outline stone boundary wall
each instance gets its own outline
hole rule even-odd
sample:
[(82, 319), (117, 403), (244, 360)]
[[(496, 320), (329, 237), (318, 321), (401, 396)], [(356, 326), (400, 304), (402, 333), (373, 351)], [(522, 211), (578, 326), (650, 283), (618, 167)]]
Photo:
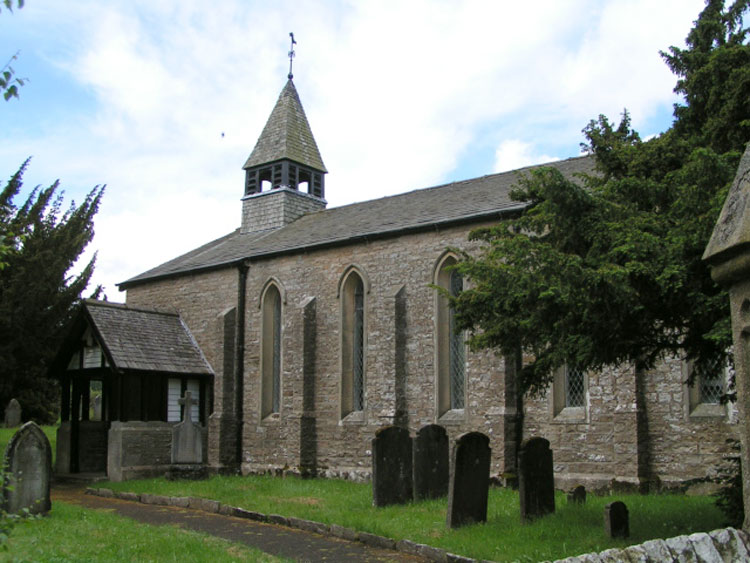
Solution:
[[(171, 467), (172, 437), (172, 429), (178, 423), (147, 421), (132, 421), (126, 422), (112, 421), (108, 436), (107, 477), (114, 482), (140, 478), (147, 478), (161, 476)], [(207, 432), (205, 427), (201, 428), (203, 442), (204, 462), (206, 455)]]
[(622, 549), (610, 549), (600, 553), (595, 553), (572, 557), (561, 560), (555, 563), (592, 563), (622, 561), (656, 562), (671, 561), (717, 562), (736, 561), (750, 561), (750, 537), (745, 532), (731, 528), (725, 528), (706, 533), (697, 533), (665, 539), (651, 540), (642, 544), (632, 546)]
[[(215, 500), (196, 497), (175, 497), (127, 492), (117, 492), (104, 488), (86, 488), (86, 494), (154, 505), (181, 507), (283, 526), (351, 541), (358, 541), (372, 547), (393, 550), (443, 563), (479, 563), (479, 560), (450, 553), (442, 549), (408, 540), (396, 540), (331, 524), (326, 524), (309, 520), (275, 514), (265, 514), (221, 503)], [(657, 562), (674, 561), (717, 562), (750, 560), (750, 536), (744, 532), (730, 527), (706, 533), (702, 532), (665, 539), (658, 539), (621, 549), (610, 549), (600, 553), (592, 553), (558, 560), (554, 563), (599, 563), (621, 561)], [(493, 563), (486, 560), (480, 560), (484, 563)]]

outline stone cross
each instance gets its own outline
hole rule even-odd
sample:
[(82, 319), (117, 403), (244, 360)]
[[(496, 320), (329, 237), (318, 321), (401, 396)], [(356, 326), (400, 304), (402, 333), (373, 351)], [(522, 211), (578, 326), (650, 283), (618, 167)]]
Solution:
[(186, 391), (184, 397), (178, 400), (178, 404), (184, 407), (183, 412), (183, 421), (193, 422), (192, 419), (192, 406), (198, 402), (192, 398), (192, 394), (190, 391)]
[(192, 393), (186, 390), (184, 398), (178, 400), (178, 403), (184, 407), (183, 420), (172, 428), (172, 464), (201, 464), (203, 460), (202, 441), (202, 434), (200, 426), (192, 421), (192, 406), (197, 403), (192, 397)]

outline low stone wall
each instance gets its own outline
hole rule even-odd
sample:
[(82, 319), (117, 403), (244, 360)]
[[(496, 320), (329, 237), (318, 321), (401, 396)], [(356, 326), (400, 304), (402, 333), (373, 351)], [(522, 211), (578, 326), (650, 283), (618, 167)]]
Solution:
[(555, 563), (592, 563), (620, 561), (658, 562), (671, 561), (688, 561), (718, 563), (750, 560), (750, 537), (744, 532), (731, 528), (725, 528), (706, 533), (699, 533), (649, 541), (642, 544), (628, 547), (624, 549), (612, 549), (599, 553), (595, 553), (572, 557), (561, 560)]
[[(145, 422), (140, 421), (122, 422), (116, 421), (111, 423), (108, 438), (107, 475), (109, 479), (116, 482), (130, 479), (156, 477), (164, 474), (169, 468), (171, 463), (172, 430), (175, 423), (149, 421)], [(203, 440), (204, 462), (206, 449), (206, 429), (202, 428)]]

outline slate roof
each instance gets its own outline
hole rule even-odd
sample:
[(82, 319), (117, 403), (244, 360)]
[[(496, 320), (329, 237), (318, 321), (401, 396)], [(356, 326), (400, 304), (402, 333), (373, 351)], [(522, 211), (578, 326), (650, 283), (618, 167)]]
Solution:
[[(469, 223), (498, 219), (505, 214), (521, 210), (526, 204), (511, 200), (509, 193), (523, 174), (540, 165), (521, 169), (448, 184), (335, 208), (310, 213), (282, 228), (260, 232), (242, 233), (238, 230), (119, 284), (121, 290), (150, 280), (177, 275), (199, 270), (220, 268), (247, 259), (255, 259), (331, 246), (348, 244), (363, 240), (392, 236), (454, 224)], [(577, 157), (542, 165), (557, 168), (566, 178), (573, 179), (578, 175), (594, 173), (594, 161), (592, 157)]]
[(245, 169), (283, 159), (290, 159), (298, 163), (323, 172), (327, 172), (310, 127), (296, 89), (290, 78), (282, 91), (272, 112), (252, 152), (243, 167)]
[(96, 335), (111, 365), (118, 371), (132, 370), (147, 371), (185, 375), (213, 375), (213, 371), (203, 355), (188, 328), (177, 314), (138, 309), (124, 305), (93, 300), (85, 300), (82, 306), (84, 314)]

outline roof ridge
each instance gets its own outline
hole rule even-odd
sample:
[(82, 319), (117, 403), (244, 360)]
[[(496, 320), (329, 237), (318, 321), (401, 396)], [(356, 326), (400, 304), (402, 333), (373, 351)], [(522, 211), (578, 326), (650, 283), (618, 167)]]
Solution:
[(132, 306), (126, 303), (122, 303), (99, 300), (97, 299), (87, 298), (82, 301), (86, 306), (104, 307), (113, 308), (135, 312), (151, 313), (181, 318), (178, 312), (172, 311), (159, 310), (142, 306)]
[(371, 204), (375, 202), (407, 196), (417, 193), (424, 193), (429, 191), (467, 184), (485, 179), (507, 175), (522, 173), (537, 168), (552, 166), (561, 163), (592, 158), (592, 155), (582, 155), (538, 164), (530, 165), (520, 168), (506, 171), (493, 173), (421, 188), (417, 188), (403, 192), (366, 200), (328, 208), (308, 213), (302, 217), (319, 213), (325, 213), (357, 206)]

